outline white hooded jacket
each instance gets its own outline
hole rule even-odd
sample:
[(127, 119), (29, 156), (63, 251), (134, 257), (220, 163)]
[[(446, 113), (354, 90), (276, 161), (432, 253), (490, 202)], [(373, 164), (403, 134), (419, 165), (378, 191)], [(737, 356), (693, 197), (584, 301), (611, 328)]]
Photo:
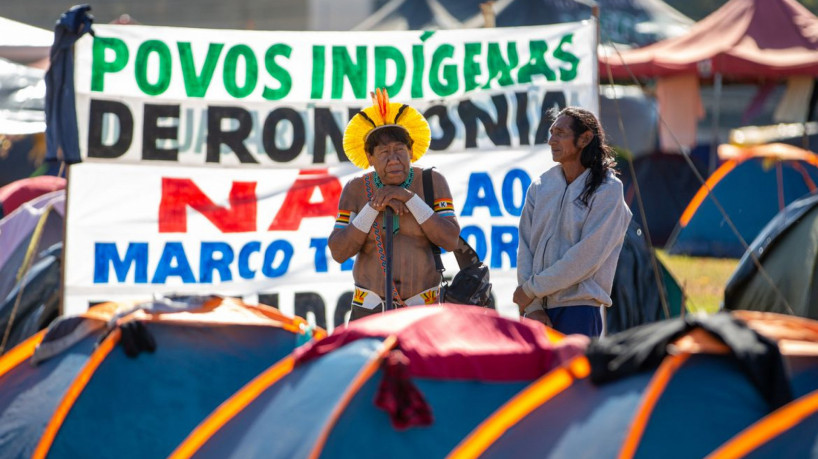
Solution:
[(541, 304), (545, 308), (582, 305), (589, 306), (611, 306), (611, 290), (617, 262), (627, 228), (632, 215), (624, 201), (622, 184), (611, 171), (590, 198), (587, 206), (579, 199), (591, 170), (586, 170), (569, 185), (566, 181), (561, 165), (556, 165), (544, 173), (529, 187), (520, 221), (517, 275), (519, 284), (527, 295), (535, 298), (533, 305)]

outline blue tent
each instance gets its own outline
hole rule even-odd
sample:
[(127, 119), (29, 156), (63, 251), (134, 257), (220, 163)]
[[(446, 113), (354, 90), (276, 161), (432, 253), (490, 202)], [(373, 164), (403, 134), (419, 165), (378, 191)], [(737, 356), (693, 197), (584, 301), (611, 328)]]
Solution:
[[(768, 144), (745, 149), (721, 145), (720, 151), (738, 150), (734, 157), (724, 162), (707, 180), (692, 199), (679, 219), (679, 223), (666, 244), (669, 253), (697, 256), (728, 257), (737, 258), (743, 254), (747, 245), (756, 237), (767, 222), (788, 204), (803, 196), (818, 190), (818, 157), (811, 152), (785, 144)], [(733, 230), (733, 224), (738, 232)]]
[(5, 457), (166, 457), (202, 418), (263, 369), (292, 352), (298, 344), (310, 338), (303, 320), (286, 317), (273, 308), (247, 305), (234, 300), (209, 297), (159, 301), (133, 306), (111, 303), (96, 306), (81, 316), (62, 318), (0, 358), (0, 449)]
[[(495, 412), (463, 441), (448, 458), (564, 457), (625, 458), (679, 458), (704, 457), (749, 427), (781, 415), (808, 396), (814, 406), (816, 395), (808, 395), (817, 388), (818, 355), (780, 352), (774, 342), (784, 339), (815, 341), (814, 322), (800, 323), (788, 317), (750, 313), (730, 315), (724, 313), (702, 319), (676, 319), (632, 329), (624, 339), (621, 334), (592, 343), (586, 355), (546, 375)], [(787, 324), (774, 331), (769, 326), (775, 322)], [(806, 438), (816, 438), (814, 429)]]
[(489, 309), (458, 305), (448, 305), (441, 307), (407, 308), (367, 317), (335, 331), (330, 337), (301, 349), (299, 354), (270, 368), (226, 402), (194, 431), (172, 457), (177, 459), (188, 457), (275, 457), (286, 458), (309, 457), (335, 458), (348, 457), (397, 458), (444, 457), (466, 434), (477, 426), (492, 412), (543, 374), (582, 352), (582, 348), (530, 320), (510, 320)]

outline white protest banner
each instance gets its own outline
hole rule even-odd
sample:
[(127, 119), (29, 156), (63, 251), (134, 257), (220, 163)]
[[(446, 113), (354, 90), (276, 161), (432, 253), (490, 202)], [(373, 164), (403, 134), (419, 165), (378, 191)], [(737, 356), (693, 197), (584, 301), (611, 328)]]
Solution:
[[(222, 168), (114, 164), (91, 161), (70, 166), (65, 264), (65, 313), (85, 311), (90, 301), (151, 299), (154, 294), (220, 294), (256, 299), (273, 298), (282, 312), (304, 316), (313, 313), (317, 324), (331, 329), (342, 322), (351, 300), (353, 260), (340, 265), (331, 258), (326, 241), (334, 225), (341, 189), (348, 180), (363, 172), (350, 165), (320, 169), (233, 169), (227, 174)], [(462, 234), (491, 269), (493, 292), (500, 314), (517, 315), (511, 299), (516, 282), (517, 223), (524, 202), (523, 195), (529, 184), (552, 164), (548, 150), (533, 151), (527, 150), (488, 156), (467, 168), (462, 165), (473, 160), (472, 155), (464, 153), (422, 158), (417, 165), (435, 166), (449, 181)], [(444, 254), (447, 275), (452, 276), (459, 270), (452, 254)]]
[(181, 164), (300, 168), (334, 166), (346, 161), (342, 148), (342, 132), (350, 117), (371, 103), (367, 93), (377, 87), (387, 88), (392, 101), (407, 103), (422, 111), (432, 125), (431, 152), (479, 152), (523, 149), (545, 142), (550, 120), (544, 115), (548, 108), (577, 105), (598, 113), (596, 29), (592, 21), (532, 27), (437, 31), (319, 32), (270, 32), (111, 25), (94, 25), (95, 36), (86, 35), (76, 43), (75, 85), (81, 156), (86, 160), (133, 162), (144, 161)]

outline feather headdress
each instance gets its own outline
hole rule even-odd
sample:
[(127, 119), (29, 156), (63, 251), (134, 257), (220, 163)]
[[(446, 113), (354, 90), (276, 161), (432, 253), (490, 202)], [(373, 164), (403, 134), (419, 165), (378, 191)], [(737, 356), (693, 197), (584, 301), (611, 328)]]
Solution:
[(385, 90), (377, 89), (373, 96), (373, 105), (357, 113), (350, 121), (345, 129), (343, 143), (345, 153), (351, 162), (362, 169), (367, 169), (370, 165), (364, 148), (366, 140), (373, 131), (384, 126), (399, 126), (406, 130), (413, 142), (411, 162), (415, 162), (427, 152), (431, 139), (431, 132), (427, 121), (419, 111), (405, 104), (390, 102)]

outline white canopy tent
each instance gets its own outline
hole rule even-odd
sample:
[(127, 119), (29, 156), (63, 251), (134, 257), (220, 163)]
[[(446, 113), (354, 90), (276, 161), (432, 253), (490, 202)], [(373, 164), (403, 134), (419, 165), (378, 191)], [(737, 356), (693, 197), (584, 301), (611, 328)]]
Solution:
[(0, 53), (0, 57), (15, 62), (28, 65), (32, 65), (42, 68), (47, 67), (47, 61), (54, 38), (54, 32), (19, 22), (6, 18), (0, 17)]

